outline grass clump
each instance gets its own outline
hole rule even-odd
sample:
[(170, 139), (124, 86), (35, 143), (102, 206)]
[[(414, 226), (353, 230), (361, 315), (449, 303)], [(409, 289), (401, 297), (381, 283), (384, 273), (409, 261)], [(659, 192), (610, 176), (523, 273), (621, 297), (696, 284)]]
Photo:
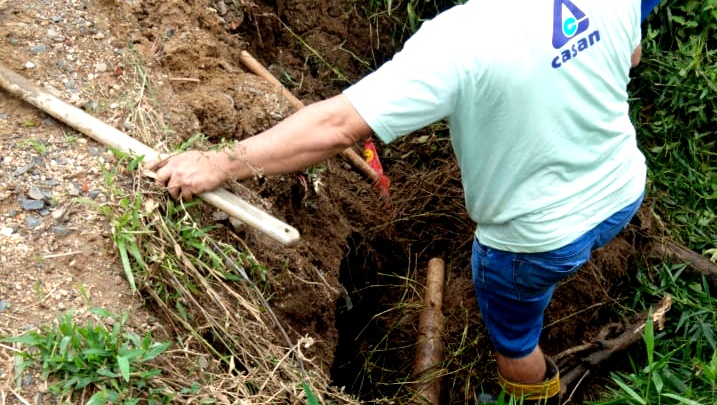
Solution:
[(717, 40), (715, 36), (717, 27), (717, 1), (666, 0), (644, 25), (643, 58), (640, 66), (635, 70), (631, 88), (633, 117), (642, 149), (648, 159), (650, 186), (650, 194), (657, 198), (656, 211), (670, 226), (672, 238), (702, 253), (717, 247), (717, 215), (715, 211), (717, 196), (717, 81)]
[(715, 336), (717, 325), (717, 301), (710, 293), (706, 281), (687, 280), (683, 275), (684, 265), (665, 265), (657, 266), (654, 276), (642, 271), (638, 276), (644, 285), (637, 294), (635, 305), (652, 301), (669, 293), (672, 297), (671, 317), (676, 321), (667, 322), (664, 330), (657, 334), (649, 323), (644, 335), (644, 356), (639, 359), (631, 358), (632, 372), (614, 373), (613, 377), (616, 387), (610, 388), (611, 398), (596, 403), (601, 405), (624, 404), (702, 404), (713, 403), (717, 393), (717, 340)]
[(171, 343), (159, 343), (154, 341), (149, 331), (143, 337), (125, 328), (128, 315), (118, 316), (103, 309), (94, 308), (91, 313), (112, 320), (111, 329), (100, 323), (87, 322), (83, 327), (75, 322), (72, 311), (59, 315), (56, 324), (44, 327), (37, 331), (31, 331), (19, 336), (6, 338), (2, 341), (27, 346), (26, 350), (18, 353), (23, 360), (17, 367), (18, 379), (32, 365), (39, 365), (43, 378), (57, 381), (48, 387), (51, 393), (72, 400), (92, 394), (87, 403), (91, 405), (108, 404), (135, 404), (142, 401), (152, 404), (169, 403), (172, 399), (160, 389), (152, 388), (151, 380), (160, 374), (160, 370), (149, 366), (149, 362), (167, 350)]

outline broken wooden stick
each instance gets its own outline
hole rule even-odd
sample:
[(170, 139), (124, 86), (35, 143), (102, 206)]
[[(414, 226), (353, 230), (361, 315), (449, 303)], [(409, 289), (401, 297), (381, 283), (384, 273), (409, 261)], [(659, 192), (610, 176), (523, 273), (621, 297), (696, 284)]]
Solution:
[(711, 288), (717, 290), (717, 265), (698, 253), (691, 250), (670, 240), (656, 240), (652, 249), (654, 254), (664, 260), (668, 260), (674, 263), (682, 263), (688, 266), (691, 271), (705, 276)]
[[(298, 110), (305, 107), (304, 103), (296, 97), (257, 60), (247, 51), (240, 52), (240, 61), (253, 73), (279, 88), (285, 98)], [(340, 153), (353, 167), (365, 176), (373, 184), (378, 184), (380, 180), (380, 174), (375, 170), (359, 155), (352, 148), (347, 148)]]
[(424, 300), (424, 307), (419, 319), (417, 347), (413, 370), (413, 376), (418, 382), (413, 403), (435, 405), (439, 404), (440, 396), (441, 363), (443, 359), (443, 346), (442, 335), (444, 320), (442, 309), (445, 269), (443, 259), (433, 258), (428, 262), (426, 293)]
[(653, 322), (655, 330), (663, 330), (665, 322), (665, 315), (671, 307), (671, 296), (665, 295), (657, 305), (635, 317), (632, 321), (621, 324), (611, 324), (605, 325), (593, 341), (579, 346), (568, 349), (552, 357), (560, 369), (561, 393), (564, 399), (569, 387), (586, 377), (589, 373), (608, 360), (615, 354), (627, 349), (632, 345), (642, 340), (645, 328), (649, 318)]
[[(53, 117), (91, 138), (105, 145), (131, 155), (144, 156), (148, 159), (156, 159), (160, 154), (148, 146), (85, 112), (60, 100), (56, 97), (44, 91), (22, 76), (9, 69), (0, 63), (0, 88), (18, 97)], [(203, 200), (221, 210), (287, 246), (291, 246), (299, 242), (299, 232), (294, 228), (286, 224), (262, 210), (252, 205), (223, 188), (219, 188), (199, 195)]]

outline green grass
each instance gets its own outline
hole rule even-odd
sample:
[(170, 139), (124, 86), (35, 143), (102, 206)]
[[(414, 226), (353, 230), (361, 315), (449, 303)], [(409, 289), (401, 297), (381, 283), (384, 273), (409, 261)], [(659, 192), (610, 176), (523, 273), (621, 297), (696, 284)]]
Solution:
[(672, 305), (664, 331), (657, 333), (649, 323), (644, 336), (644, 355), (631, 357), (632, 373), (613, 373), (613, 379), (616, 385), (610, 388), (610, 397), (595, 403), (600, 405), (625, 404), (711, 404), (717, 396), (717, 341), (714, 334), (717, 324), (717, 300), (710, 295), (706, 281), (690, 280), (683, 276), (684, 265), (669, 266), (665, 264), (654, 269), (654, 273), (643, 272), (639, 274), (643, 287), (639, 290), (635, 300), (635, 306), (640, 306), (645, 302), (653, 302), (666, 294), (672, 295)]
[(142, 337), (124, 327), (129, 315), (117, 316), (103, 309), (91, 309), (92, 314), (113, 320), (112, 328), (108, 328), (101, 323), (88, 322), (82, 327), (74, 321), (72, 311), (59, 315), (56, 324), (43, 327), (37, 331), (30, 331), (20, 336), (4, 338), (4, 342), (17, 343), (27, 348), (19, 353), (23, 361), (16, 366), (16, 378), (21, 378), (25, 371), (36, 364), (41, 370), (43, 379), (55, 381), (48, 387), (51, 393), (72, 400), (84, 396), (86, 391), (93, 395), (88, 400), (87, 405), (114, 404), (133, 404), (143, 401), (152, 404), (169, 403), (172, 399), (160, 390), (152, 388), (151, 380), (160, 374), (160, 370), (149, 366), (149, 362), (167, 350), (170, 344), (154, 342), (149, 332)]
[[(638, 140), (648, 162), (648, 195), (652, 198), (654, 210), (671, 238), (708, 257), (717, 251), (717, 125), (717, 0), (665, 0), (643, 26), (643, 61), (634, 72), (630, 89), (633, 117), (638, 133)], [(632, 308), (645, 307), (663, 294), (673, 295), (673, 308), (669, 314), (666, 329), (658, 334), (649, 328), (645, 333), (644, 352), (631, 357), (632, 372), (613, 374), (615, 384), (601, 404), (701, 404), (714, 403), (717, 382), (716, 302), (704, 281), (688, 277), (682, 267), (665, 264), (640, 273), (641, 283)]]
[(717, 1), (666, 0), (644, 26), (643, 59), (640, 67), (633, 72), (634, 79), (631, 85), (633, 119), (638, 131), (638, 138), (649, 164), (650, 194), (657, 199), (656, 211), (667, 224), (672, 238), (702, 253), (717, 247), (717, 144), (717, 42), (715, 38), (717, 23)]

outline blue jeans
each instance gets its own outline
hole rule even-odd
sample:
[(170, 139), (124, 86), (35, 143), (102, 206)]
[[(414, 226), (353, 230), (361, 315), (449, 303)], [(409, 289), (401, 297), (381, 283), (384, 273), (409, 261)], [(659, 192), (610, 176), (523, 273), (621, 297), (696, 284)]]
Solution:
[(495, 348), (501, 355), (512, 358), (521, 358), (531, 353), (537, 345), (543, 324), (543, 314), (549, 303), (556, 285), (574, 272), (589, 259), (592, 251), (606, 244), (626, 227), (641, 205), (643, 196), (610, 217), (566, 246), (551, 251), (538, 253), (515, 253), (490, 248), (474, 240), (472, 256), (472, 266), (473, 280), (481, 313)]

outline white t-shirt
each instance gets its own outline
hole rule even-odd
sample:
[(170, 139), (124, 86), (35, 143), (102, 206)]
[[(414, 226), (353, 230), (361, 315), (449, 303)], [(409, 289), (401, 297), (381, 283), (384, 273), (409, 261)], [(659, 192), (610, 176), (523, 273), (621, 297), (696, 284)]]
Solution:
[(644, 190), (646, 171), (643, 154), (638, 150), (634, 128), (629, 118), (627, 89), (631, 54), (640, 42), (640, 0), (474, 0), (453, 8), (425, 23), (392, 60), (343, 92), (380, 139), (387, 142), (444, 118), (448, 120), (453, 147), (460, 167), (468, 213), (477, 224), (476, 236), (481, 243), (494, 248), (517, 252), (542, 252), (563, 247), (639, 197)]

